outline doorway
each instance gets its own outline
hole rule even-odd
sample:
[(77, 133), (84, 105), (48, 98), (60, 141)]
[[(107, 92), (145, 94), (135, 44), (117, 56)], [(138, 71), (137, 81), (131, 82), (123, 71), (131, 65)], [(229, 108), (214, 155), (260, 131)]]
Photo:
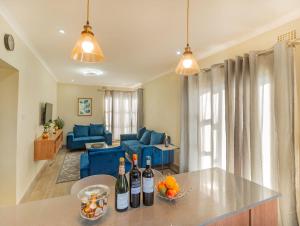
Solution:
[(19, 75), (18, 70), (1, 60), (0, 61), (0, 179), (1, 183), (0, 190), (0, 206), (16, 203), (16, 164), (17, 142), (17, 129), (18, 107), (18, 91)]

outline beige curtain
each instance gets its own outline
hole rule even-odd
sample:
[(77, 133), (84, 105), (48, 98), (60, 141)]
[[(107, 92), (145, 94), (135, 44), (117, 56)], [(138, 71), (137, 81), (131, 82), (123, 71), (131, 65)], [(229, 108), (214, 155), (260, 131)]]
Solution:
[[(222, 167), (235, 174), (243, 177), (281, 193), (279, 209), (280, 225), (287, 226), (298, 226), (296, 196), (299, 201), (299, 135), (298, 114), (295, 115), (295, 104), (294, 85), (294, 50), (285, 42), (277, 44), (271, 52), (264, 54), (252, 52), (241, 57), (226, 60), (223, 68), (219, 65), (214, 67), (198, 76), (181, 77), (182, 91), (182, 111), (180, 167), (181, 172), (197, 170), (212, 167)], [(222, 134), (222, 123), (226, 129), (226, 136)], [(226, 142), (221, 141), (226, 138)]]
[(182, 91), (182, 109), (181, 118), (182, 116), (181, 135), (180, 170), (181, 172), (192, 171), (214, 167), (226, 168), (226, 148), (225, 125), (225, 103), (224, 80), (224, 66), (216, 65), (209, 70), (201, 73), (197, 76), (181, 77)]
[(137, 132), (137, 109), (138, 107), (137, 92), (110, 91), (106, 91), (104, 99), (105, 99), (105, 110), (104, 108), (105, 116), (105, 123), (108, 130), (112, 132), (114, 141), (120, 139), (120, 134), (128, 134)]
[[(294, 91), (295, 101), (295, 112), (294, 116), (295, 120), (295, 135), (294, 133), (295, 139), (295, 165), (296, 173), (295, 178), (296, 188), (297, 212), (298, 222), (300, 222), (300, 113), (299, 115), (300, 107), (299, 103), (300, 99), (300, 64), (295, 63), (295, 72), (294, 76), (295, 80), (295, 87)], [(300, 51), (299, 47), (295, 47), (295, 55), (294, 62), (299, 62), (300, 58)]]
[(143, 103), (143, 89), (141, 88), (140, 87), (137, 91), (137, 129), (142, 128), (144, 125), (144, 120)]
[(293, 49), (288, 47), (287, 43), (278, 43), (275, 47), (273, 52), (268, 54), (260, 55), (254, 52), (247, 54), (242, 57), (238, 57), (234, 60), (225, 60), (225, 67), (226, 117), (227, 154), (226, 165), (227, 170), (248, 179), (265, 186), (278, 191), (283, 195), (280, 201), (280, 207), (281, 225), (288, 226), (298, 225), (296, 212), (295, 189), (294, 116), (294, 78)]

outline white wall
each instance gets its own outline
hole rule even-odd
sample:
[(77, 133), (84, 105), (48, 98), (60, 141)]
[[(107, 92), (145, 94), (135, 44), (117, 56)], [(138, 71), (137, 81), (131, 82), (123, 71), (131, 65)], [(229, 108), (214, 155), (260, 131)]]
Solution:
[[(0, 15), (0, 39), (3, 40), (4, 33), (9, 33), (13, 35), (15, 40), (15, 50), (11, 52), (7, 51), (4, 47), (3, 42), (0, 42), (0, 59), (11, 65), (19, 71), (18, 103), (17, 126), (17, 136), (15, 137), (17, 146), (16, 157), (16, 201), (18, 202), (22, 197), (37, 174), (45, 162), (43, 161), (34, 161), (34, 139), (41, 134), (42, 128), (39, 124), (40, 120), (40, 103), (49, 102), (53, 104), (53, 117), (56, 117), (57, 113), (57, 108), (56, 104), (57, 100), (57, 84), (55, 79), (47, 69), (43, 65), (39, 59), (15, 32), (9, 24)], [(1, 197), (6, 194), (0, 194), (0, 201)], [(5, 138), (9, 139), (8, 133)]]
[[(99, 87), (93, 86), (74, 85), (70, 84), (66, 84), (58, 83), (58, 93), (57, 98), (58, 108), (58, 116), (62, 118), (65, 122), (64, 133), (66, 138), (67, 133), (73, 130), (74, 124), (80, 124), (87, 125), (91, 123), (104, 123), (104, 91), (99, 91)], [(78, 116), (78, 98), (92, 98), (92, 116)]]

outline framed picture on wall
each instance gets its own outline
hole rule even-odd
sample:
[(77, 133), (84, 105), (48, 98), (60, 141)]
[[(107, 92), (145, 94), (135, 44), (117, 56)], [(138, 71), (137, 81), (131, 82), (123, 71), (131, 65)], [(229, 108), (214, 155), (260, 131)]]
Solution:
[(92, 98), (78, 98), (78, 116), (92, 116)]

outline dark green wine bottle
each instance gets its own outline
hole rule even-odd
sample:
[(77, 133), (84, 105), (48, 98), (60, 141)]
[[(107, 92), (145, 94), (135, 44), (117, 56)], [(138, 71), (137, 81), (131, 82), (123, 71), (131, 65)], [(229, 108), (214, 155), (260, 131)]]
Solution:
[(154, 174), (151, 168), (151, 158), (150, 156), (146, 156), (146, 169), (143, 171), (142, 175), (143, 181), (143, 205), (146, 206), (152, 206), (154, 202)]
[(119, 172), (115, 186), (115, 207), (116, 211), (122, 212), (127, 210), (128, 209), (129, 201), (129, 188), (127, 179), (125, 173), (125, 160), (122, 156), (120, 159)]

